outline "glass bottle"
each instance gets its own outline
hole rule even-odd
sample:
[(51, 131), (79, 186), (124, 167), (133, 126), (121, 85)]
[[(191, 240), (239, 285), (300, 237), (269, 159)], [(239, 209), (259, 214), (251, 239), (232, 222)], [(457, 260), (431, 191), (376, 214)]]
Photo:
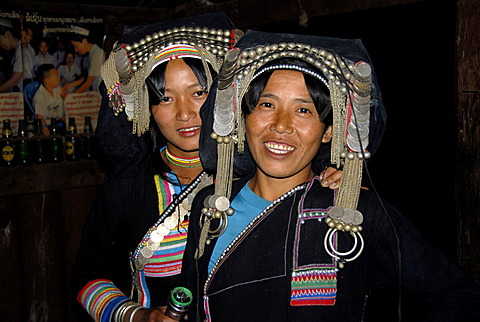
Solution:
[(28, 165), (32, 163), (32, 156), (31, 152), (32, 148), (32, 142), (31, 137), (28, 136), (27, 126), (24, 119), (19, 120), (18, 133), (16, 140), (15, 148), (15, 152), (17, 160), (17, 165)]
[(62, 162), (64, 159), (64, 138), (60, 135), (57, 123), (58, 120), (52, 118), (50, 126), (50, 135), (48, 139), (49, 144), (48, 145), (49, 148), (48, 155), (49, 162)]
[(85, 121), (84, 132), (82, 138), (82, 144), (83, 158), (89, 160), (95, 159), (97, 155), (96, 152), (96, 140), (90, 116), (85, 116)]
[(26, 119), (26, 124), (27, 136), (30, 138), (32, 138), (36, 132), (35, 130), (36, 126), (36, 120), (32, 115), (28, 115)]
[(2, 137), (0, 145), (1, 149), (1, 165), (5, 167), (11, 167), (15, 166), (15, 143), (14, 143), (10, 120), (8, 119), (3, 120), (3, 124)]
[(45, 136), (43, 132), (43, 127), (41, 119), (35, 119), (35, 130), (34, 135), (32, 139), (33, 144), (32, 154), (33, 158), (33, 162), (37, 164), (43, 164), (48, 162), (47, 154), (48, 154), (47, 148), (48, 144), (47, 138)]
[(81, 137), (77, 134), (77, 130), (75, 121), (75, 117), (70, 117), (68, 123), (67, 132), (65, 136), (65, 159), (69, 161), (76, 161), (81, 159)]
[(169, 294), (167, 301), (167, 306), (164, 314), (172, 319), (180, 321), (184, 318), (188, 310), (193, 298), (192, 293), (187, 288), (181, 287), (174, 287)]

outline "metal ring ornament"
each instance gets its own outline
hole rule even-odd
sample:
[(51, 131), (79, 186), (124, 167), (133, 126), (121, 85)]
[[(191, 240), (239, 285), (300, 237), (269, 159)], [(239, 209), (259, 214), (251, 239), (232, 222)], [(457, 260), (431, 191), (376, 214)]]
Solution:
[[(338, 260), (341, 260), (345, 262), (349, 262), (354, 260), (358, 258), (362, 252), (364, 247), (364, 242), (363, 238), (359, 232), (349, 232), (354, 237), (355, 241), (354, 247), (350, 250), (346, 252), (341, 252), (337, 251), (333, 245), (333, 236), (336, 231), (339, 231), (335, 228), (329, 228), (325, 236), (324, 241), (324, 246), (327, 253), (332, 257)], [(350, 258), (344, 258), (340, 256), (348, 256), (354, 252), (358, 245), (358, 238), (360, 241), (360, 248), (356, 254)]]
[[(220, 221), (219, 225), (215, 230), (211, 230), (209, 229), (208, 233), (209, 237), (214, 238), (218, 237), (224, 233), (227, 228), (228, 224), (228, 216), (225, 211), (220, 211), (221, 215), (219, 219)], [(200, 228), (202, 228), (205, 221), (206, 220), (210, 220), (215, 219), (217, 218), (209, 217), (205, 214), (201, 217), (200, 222)], [(217, 211), (219, 210), (214, 210)]]
[(219, 220), (220, 218), (220, 223), (217, 229), (212, 231), (213, 230), (209, 230), (209, 236), (213, 238), (214, 238), (218, 237), (224, 233), (227, 228), (228, 224), (228, 217), (226, 213), (222, 211)]
[(333, 237), (335, 233), (336, 228), (330, 234), (327, 232), (329, 243), (329, 245), (333, 252), (338, 256), (347, 256), (353, 253), (354, 251), (357, 247), (358, 243), (358, 239), (355, 233), (351, 233), (354, 238), (354, 245), (351, 250), (348, 251), (343, 253), (336, 250), (333, 244)]

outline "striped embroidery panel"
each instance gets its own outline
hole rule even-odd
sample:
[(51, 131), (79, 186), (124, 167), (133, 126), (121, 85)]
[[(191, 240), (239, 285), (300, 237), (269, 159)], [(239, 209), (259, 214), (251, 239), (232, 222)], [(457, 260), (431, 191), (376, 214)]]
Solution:
[(156, 184), (158, 197), (159, 211), (160, 214), (164, 213), (163, 212), (173, 200), (173, 196), (176, 192), (175, 190), (175, 186), (167, 181), (162, 179), (159, 175), (155, 175), (154, 179)]
[(182, 261), (187, 239), (188, 225), (190, 221), (186, 220), (180, 224), (180, 229), (178, 226), (174, 229), (170, 231), (169, 235), (165, 236), (158, 249), (150, 259), (149, 263), (144, 267), (145, 276), (152, 277), (161, 277), (172, 276), (180, 273), (182, 266)]
[(200, 55), (195, 47), (188, 45), (177, 44), (179, 45), (174, 45), (166, 47), (156, 54), (153, 65), (152, 69), (168, 60), (179, 58), (189, 57), (196, 58), (200, 58)]
[(315, 270), (310, 270), (299, 272), (292, 274), (291, 285), (291, 296), (290, 305), (295, 306), (324, 305), (326, 306), (335, 305), (335, 302), (337, 290), (337, 273), (335, 269), (331, 270), (323, 270), (313, 269)]
[(143, 270), (139, 271), (137, 270), (135, 274), (135, 276), (136, 284), (138, 288), (137, 290), (138, 298), (137, 300), (139, 304), (145, 307), (150, 308), (150, 295), (149, 290), (146, 284), (144, 271)]

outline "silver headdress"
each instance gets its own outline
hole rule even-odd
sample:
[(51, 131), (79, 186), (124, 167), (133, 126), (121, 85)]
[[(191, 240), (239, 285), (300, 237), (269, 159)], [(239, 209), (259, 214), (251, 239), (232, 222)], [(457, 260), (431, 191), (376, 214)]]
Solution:
[(219, 13), (182, 19), (168, 22), (130, 28), (126, 27), (122, 38), (116, 43), (109, 57), (102, 67), (101, 74), (108, 90), (109, 104), (116, 116), (125, 111), (129, 120), (133, 121), (132, 133), (140, 136), (148, 130), (150, 116), (149, 107), (148, 92), (145, 80), (157, 65), (172, 59), (186, 57), (196, 57), (202, 59), (207, 75), (208, 87), (213, 81), (206, 64), (210, 64), (215, 71), (219, 72), (225, 53), (231, 48), (243, 33), (235, 28), (225, 15)]

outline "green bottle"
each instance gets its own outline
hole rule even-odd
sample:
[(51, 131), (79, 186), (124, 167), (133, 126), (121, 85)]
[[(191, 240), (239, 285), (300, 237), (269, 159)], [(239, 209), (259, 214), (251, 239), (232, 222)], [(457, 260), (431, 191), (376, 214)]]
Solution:
[(67, 132), (65, 136), (65, 159), (68, 161), (76, 161), (81, 159), (82, 152), (81, 141), (81, 137), (77, 134), (77, 130), (74, 117), (70, 117), (68, 123)]
[(84, 132), (82, 136), (82, 144), (83, 158), (89, 160), (95, 159), (97, 157), (96, 150), (96, 140), (90, 116), (85, 116), (85, 121)]
[(50, 130), (50, 135), (48, 138), (48, 156), (49, 162), (60, 162), (64, 161), (64, 138), (60, 135), (57, 123), (57, 119), (51, 119)]
[(32, 163), (32, 157), (31, 153), (32, 147), (32, 139), (28, 136), (27, 127), (24, 119), (19, 120), (18, 133), (16, 140), (15, 148), (15, 152), (17, 160), (17, 165), (28, 165)]
[(15, 144), (13, 139), (13, 135), (11, 127), (10, 120), (6, 118), (3, 122), (2, 137), (0, 145), (2, 158), (1, 159), (1, 165), (5, 167), (12, 167), (16, 165), (15, 150)]
[(33, 150), (32, 154), (33, 158), (33, 162), (37, 164), (43, 164), (49, 162), (47, 157), (48, 153), (48, 141), (43, 132), (43, 128), (41, 119), (35, 119), (35, 130), (33, 138)]
[(172, 319), (180, 321), (184, 318), (188, 310), (193, 298), (192, 294), (190, 290), (184, 287), (176, 287), (171, 290), (167, 300), (167, 306), (164, 314)]

